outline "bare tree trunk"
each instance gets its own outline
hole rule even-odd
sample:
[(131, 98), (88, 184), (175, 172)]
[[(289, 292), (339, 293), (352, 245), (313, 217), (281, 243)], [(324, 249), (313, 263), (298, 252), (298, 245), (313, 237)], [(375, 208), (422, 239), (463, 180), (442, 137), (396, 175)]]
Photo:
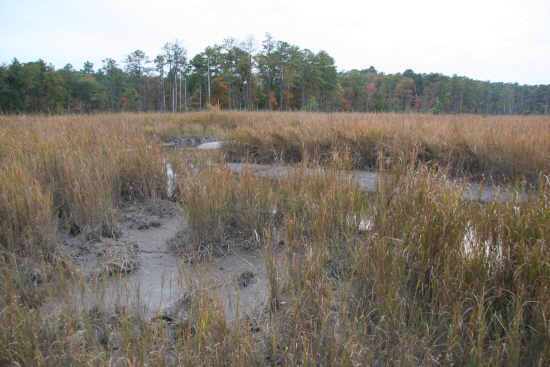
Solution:
[(285, 92), (283, 86), (284, 84), (283, 79), (284, 73), (283, 75), (283, 70), (281, 70), (280, 75), (280, 81), (281, 79), (280, 86), (280, 93), (279, 110), (282, 111), (283, 111), (284, 94)]
[(187, 90), (187, 81), (185, 77), (184, 79), (184, 101), (185, 111), (188, 112), (188, 107)]
[(175, 91), (174, 96), (175, 100), (174, 107), (174, 113), (177, 113), (178, 109), (178, 76), (176, 71), (175, 76), (175, 86), (174, 84)]
[(71, 95), (70, 90), (71, 92), (70, 83), (70, 70), (68, 70), (68, 74), (67, 89), (67, 97), (68, 95), (67, 101), (68, 111), (70, 114), (71, 110), (70, 97)]
[(301, 87), (301, 109), (304, 110), (305, 104), (305, 80), (306, 79), (302, 78)]
[(113, 86), (113, 82), (112, 69), (109, 73), (109, 88), (111, 107), (111, 112), (114, 112), (114, 105)]
[(270, 102), (271, 96), (271, 83), (269, 79), (267, 85), (268, 83), (267, 100), (267, 109), (270, 110), (271, 108), (271, 100)]
[(253, 96), (252, 85), (252, 81), (249, 75), (249, 81), (247, 85), (248, 87), (248, 94), (249, 106), (249, 110), (252, 110), (253, 108)]
[(179, 102), (180, 110), (181, 112), (181, 100), (183, 96), (181, 94), (181, 87), (182, 79), (183, 79), (180, 74), (180, 104)]
[(163, 101), (162, 108), (162, 112), (166, 112), (166, 103), (165, 88), (165, 84), (164, 77), (162, 74), (162, 103)]
[(208, 98), (207, 103), (211, 103), (211, 95), (210, 70), (210, 59), (208, 56), (208, 61), (207, 68), (208, 66), (207, 73), (207, 86)]

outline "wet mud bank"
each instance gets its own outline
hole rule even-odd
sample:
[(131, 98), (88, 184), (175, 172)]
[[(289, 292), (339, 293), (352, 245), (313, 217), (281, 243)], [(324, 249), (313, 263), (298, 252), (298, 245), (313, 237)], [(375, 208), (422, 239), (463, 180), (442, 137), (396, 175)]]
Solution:
[[(212, 256), (209, 260), (193, 264), (182, 260), (174, 251), (170, 243), (185, 224), (179, 209), (160, 210), (155, 213), (141, 205), (127, 205), (121, 209), (118, 220), (123, 234), (117, 239), (110, 238), (88, 241), (75, 237), (66, 239), (66, 246), (72, 253), (81, 281), (72, 281), (69, 292), (75, 297), (77, 306), (82, 312), (95, 308), (114, 314), (123, 309), (135, 310), (145, 319), (152, 319), (159, 316), (170, 318), (181, 317), (185, 311), (186, 299), (195, 291), (206, 291), (221, 302), (229, 320), (241, 318), (245, 314), (258, 314), (263, 310), (269, 291), (266, 275), (266, 267), (260, 249), (246, 246), (236, 240), (229, 244), (223, 252)], [(49, 309), (63, 301), (54, 297), (43, 304)], [(169, 203), (171, 207), (177, 204)]]

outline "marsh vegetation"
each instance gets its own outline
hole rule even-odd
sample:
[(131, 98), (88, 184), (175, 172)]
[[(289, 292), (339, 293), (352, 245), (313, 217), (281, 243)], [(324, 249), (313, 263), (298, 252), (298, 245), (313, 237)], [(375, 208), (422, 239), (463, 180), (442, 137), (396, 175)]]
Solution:
[[(432, 115), (212, 112), (180, 114), (128, 114), (85, 116), (0, 116), (0, 292), (0, 365), (166, 366), (183, 365), (273, 366), (278, 365), (504, 365), (547, 365), (550, 361), (550, 120), (544, 116), (436, 116)], [(175, 220), (177, 225), (166, 247), (179, 280), (170, 307), (149, 309), (138, 296), (133, 303), (103, 303), (114, 282), (126, 288), (126, 280), (145, 268), (140, 233)], [(256, 269), (229, 280), (236, 291), (265, 280), (266, 292), (255, 294), (255, 308), (237, 293), (231, 308), (227, 307), (227, 293), (204, 277), (211, 263), (221, 269), (219, 260), (248, 254), (262, 260)], [(505, 200), (478, 201), (464, 198), (464, 184), (497, 185)], [(218, 150), (166, 150), (163, 143), (190, 140), (223, 142)], [(362, 190), (352, 170), (374, 170), (377, 176), (375, 193)], [(96, 249), (100, 259), (89, 272), (85, 271), (78, 252)], [(254, 168), (256, 163), (291, 166), (275, 178)], [(227, 162), (245, 163), (237, 173)], [(91, 289), (96, 290), (98, 298), (83, 297)]]

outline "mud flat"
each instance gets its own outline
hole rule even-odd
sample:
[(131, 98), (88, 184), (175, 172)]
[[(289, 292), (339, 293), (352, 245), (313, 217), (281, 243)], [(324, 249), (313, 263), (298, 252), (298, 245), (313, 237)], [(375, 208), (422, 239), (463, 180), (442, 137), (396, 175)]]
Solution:
[[(120, 217), (123, 234), (119, 239), (103, 239), (87, 242), (74, 238), (69, 241), (77, 266), (81, 272), (83, 281), (74, 281), (70, 286), (70, 293), (75, 297), (78, 309), (85, 310), (97, 307), (111, 313), (124, 309), (137, 310), (143, 318), (150, 319), (159, 315), (177, 316), (181, 311), (185, 312), (184, 302), (193, 290), (205, 288), (223, 304), (228, 319), (236, 319), (242, 317), (244, 313), (255, 314), (263, 310), (269, 290), (266, 275), (266, 267), (259, 248), (247, 249), (236, 243), (231, 246), (220, 256), (213, 256), (211, 260), (193, 264), (183, 262), (172, 249), (169, 242), (182, 226), (183, 220), (180, 214), (174, 214), (157, 216), (134, 209), (122, 209)], [(107, 252), (113, 249), (121, 249), (118, 253), (117, 267), (114, 271), (109, 262)], [(51, 307), (62, 300), (49, 299), (45, 307)]]

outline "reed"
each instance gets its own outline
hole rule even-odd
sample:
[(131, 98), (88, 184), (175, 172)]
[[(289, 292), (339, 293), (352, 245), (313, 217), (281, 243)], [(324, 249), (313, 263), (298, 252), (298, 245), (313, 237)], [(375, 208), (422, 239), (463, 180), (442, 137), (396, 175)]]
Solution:
[[(103, 115), (84, 117), (0, 116), (0, 244), (0, 365), (164, 366), (169, 365), (308, 365), (329, 366), (370, 365), (547, 365), (550, 361), (550, 257), (548, 151), (548, 117), (509, 117), (272, 113), (217, 112), (179, 115)], [(82, 281), (60, 250), (58, 232), (69, 231), (88, 238), (117, 235), (116, 211), (121, 202), (166, 198), (180, 201), (185, 215), (179, 249), (189, 252), (247, 242), (260, 249), (265, 257), (270, 293), (264, 312), (229, 321), (217, 292), (202, 281), (191, 282), (178, 314), (145, 319), (140, 306), (121, 308), (89, 303), (68, 293), (68, 282)], [(205, 132), (225, 135), (224, 155), (171, 155), (158, 148), (157, 141)], [(502, 201), (478, 202), (464, 199), (463, 185), (449, 180), (458, 176), (513, 183)], [(233, 174), (224, 159), (296, 163), (284, 177), (263, 177), (252, 163)], [(347, 173), (358, 166), (376, 168), (379, 179), (376, 193), (363, 193)], [(54, 308), (43, 305), (44, 298), (62, 297)], [(105, 291), (97, 281), (98, 296)], [(168, 178), (168, 162), (174, 175)]]
[(228, 132), (225, 153), (229, 159), (239, 160), (246, 156), (253, 161), (266, 163), (275, 161), (298, 162), (306, 151), (309, 158), (316, 158), (322, 161), (330, 157), (334, 150), (352, 152), (352, 167), (359, 169), (375, 169), (380, 149), (388, 156), (397, 157), (416, 148), (418, 161), (447, 169), (452, 176), (477, 180), (486, 179), (499, 183), (514, 183), (518, 178), (536, 186), (541, 174), (546, 175), (550, 172), (548, 133), (550, 121), (547, 116), (499, 116), (483, 117), (475, 115), (443, 116), (416, 114), (321, 114), (299, 113), (275, 114), (264, 113), (248, 114), (241, 113), (242, 120), (237, 128)]
[[(548, 245), (546, 193), (539, 192), (541, 200), (502, 203), (495, 201), (485, 205), (465, 201), (460, 187), (450, 185), (445, 175), (426, 166), (418, 167), (414, 155), (399, 160), (381, 182), (377, 194), (369, 198), (358, 197), (347, 213), (335, 209), (336, 218), (353, 218), (357, 212), (372, 218), (372, 228), (363, 234), (357, 229), (348, 231), (346, 237), (335, 237), (333, 220), (323, 212), (304, 209), (286, 212), (287, 246), (283, 270), (269, 272), (272, 289), (271, 319), (265, 341), (266, 352), (272, 364), (296, 365), (306, 363), (321, 365), (344, 365), (348, 363), (383, 364), (470, 364), (535, 365), (548, 359), (547, 339), (550, 334), (545, 316), (548, 305), (547, 282), (548, 276), (542, 249)], [(303, 168), (299, 179), (280, 180), (279, 187), (286, 197), (280, 201), (280, 207), (307, 194), (312, 195), (307, 203), (297, 201), (296, 208), (331, 208), (325, 198), (313, 195), (320, 186), (328, 197), (332, 191), (314, 180), (305, 180), (307, 170)], [(316, 178), (326, 184), (335, 184), (338, 192), (350, 192), (344, 181), (331, 181), (330, 173)], [(272, 269), (279, 263), (276, 252), (269, 250), (265, 252)], [(326, 228), (320, 237), (312, 228)], [(498, 239), (492, 242), (487, 239), (496, 232)], [(305, 229), (294, 235), (292, 227)], [(334, 243), (339, 243), (338, 251), (334, 251)]]
[(176, 169), (179, 179), (179, 185), (187, 226), (186, 231), (187, 235), (183, 237), (181, 242), (176, 244), (178, 250), (188, 254), (198, 251), (208, 250), (215, 246), (222, 247), (227, 240), (236, 239), (254, 242), (258, 240), (265, 228), (269, 228), (275, 219), (274, 211), (277, 207), (276, 195), (269, 178), (253, 175), (248, 167), (235, 176), (228, 167), (198, 158), (185, 161), (183, 167)]
[(0, 194), (0, 242), (5, 250), (29, 256), (36, 247), (51, 247), (53, 243), (53, 236), (55, 232), (55, 222), (53, 212), (53, 197), (48, 191), (43, 189), (39, 182), (28, 175), (20, 164), (15, 164), (3, 167), (0, 173), (0, 186), (2, 190)]
[[(18, 118), (4, 119), (3, 132), (5, 139), (1, 164), (5, 202), (2, 208), (11, 212), (5, 215), (13, 221), (5, 224), (15, 227), (2, 232), (11, 233), (13, 238), (20, 238), (21, 227), (30, 213), (24, 213), (13, 206), (21, 206), (24, 199), (38, 203), (45, 200), (44, 209), (32, 209), (32, 204), (28, 205), (26, 210), (49, 211), (48, 215), (60, 217), (68, 231), (74, 234), (82, 234), (88, 238), (117, 235), (115, 212), (120, 200), (143, 200), (153, 197), (166, 197), (166, 169), (160, 152), (155, 142), (148, 142), (131, 119), (114, 120), (110, 115), (103, 122), (101, 117), (80, 120), (75, 117), (60, 117), (52, 118), (23, 116)], [(40, 214), (34, 220), (44, 216)], [(44, 196), (43, 200), (36, 195)]]
[[(372, 340), (373, 345), (384, 344), (389, 359), (396, 358), (414, 357), (411, 363), (424, 364), (436, 361), (442, 364), (471, 364), (534, 365), (547, 358), (546, 341), (549, 335), (548, 323), (543, 319), (548, 303), (546, 267), (537, 262), (545, 258), (537, 247), (549, 245), (544, 217), (548, 214), (545, 199), (520, 204), (513, 201), (502, 203), (496, 201), (483, 205), (464, 201), (459, 189), (448, 186), (444, 176), (425, 167), (414, 168), (414, 164), (408, 163), (408, 170), (391, 173), (381, 185), (373, 203), (373, 236), (367, 240), (368, 245), (362, 248), (363, 257), (357, 264), (355, 275), (355, 315), (367, 315), (373, 329), (380, 328), (384, 331)], [(542, 228), (542, 232), (538, 230), (519, 230), (516, 225), (522, 228)], [(539, 216), (530, 215), (536, 206)], [(383, 335), (383, 341), (376, 340)]]

